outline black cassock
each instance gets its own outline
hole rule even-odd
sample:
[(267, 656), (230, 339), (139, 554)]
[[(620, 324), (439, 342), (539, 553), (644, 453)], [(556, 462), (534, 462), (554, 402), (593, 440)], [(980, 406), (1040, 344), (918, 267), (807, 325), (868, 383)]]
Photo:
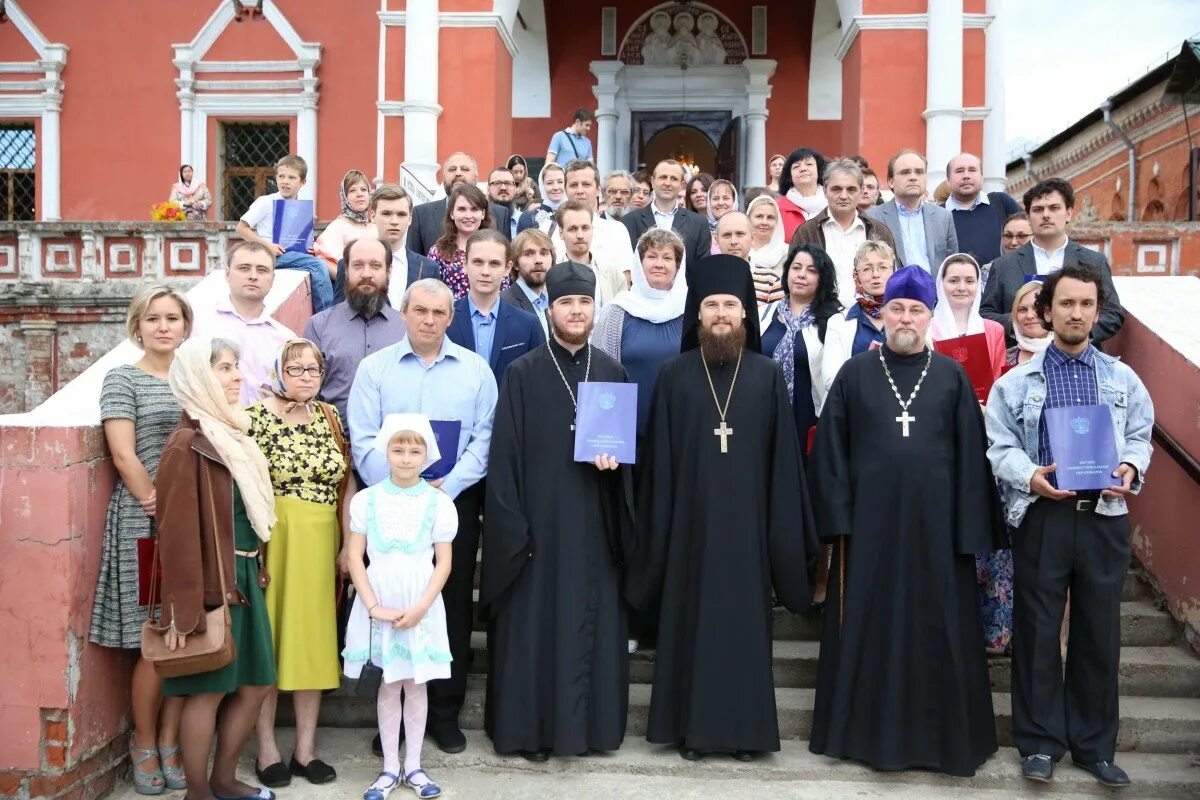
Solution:
[[(724, 454), (714, 433), (720, 422), (698, 348), (666, 361), (656, 385), (646, 434), (647, 448), (638, 490), (638, 553), (630, 568), (630, 598), (637, 608), (651, 607), (661, 599), (657, 653), (647, 739), (708, 752), (779, 750), (779, 739), (772, 668), (772, 586), (779, 601), (793, 611), (805, 610), (811, 601), (808, 560), (816, 552), (816, 538), (805, 488), (799, 443), (781, 369), (769, 357), (745, 350), (725, 422), (733, 431)], [(716, 393), (724, 404), (733, 377), (734, 363), (711, 368)]]
[[(880, 363), (879, 349), (853, 356), (836, 377), (820, 416), (810, 466), (820, 534), (834, 541), (819, 667), (811, 751), (836, 757), (856, 759), (885, 770), (924, 768), (967, 777), (997, 749), (997, 744), (973, 554), (993, 550), (1003, 535), (994, 483), (985, 454), (986, 436), (977, 397), (959, 363), (935, 353), (922, 386), (907, 412), (913, 417), (907, 438), (902, 435), (901, 410)], [(926, 352), (905, 357), (883, 348), (900, 395), (907, 401), (926, 363)]]
[[(632, 487), (626, 466), (602, 473), (593, 464), (573, 462), (573, 402), (546, 348), (551, 347), (574, 393), (585, 374), (586, 348), (573, 357), (555, 341), (523, 355), (509, 366), (500, 392), (491, 440), (484, 518), (480, 602), (488, 616), (489, 665), (486, 725), (497, 752), (548, 749), (559, 755), (579, 755), (591, 750), (614, 750), (621, 745), (626, 725), (628, 697), (628, 659), (626, 624), (621, 585), (623, 553), (632, 547)], [(626, 371), (619, 363), (593, 347), (589, 381), (628, 382)]]

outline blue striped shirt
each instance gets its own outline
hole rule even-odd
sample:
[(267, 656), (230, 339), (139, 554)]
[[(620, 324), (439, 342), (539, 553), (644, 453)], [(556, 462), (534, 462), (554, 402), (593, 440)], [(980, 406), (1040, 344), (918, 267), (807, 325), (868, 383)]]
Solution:
[[(1078, 358), (1067, 354), (1052, 343), (1046, 350), (1043, 367), (1046, 383), (1046, 399), (1039, 425), (1038, 463), (1043, 466), (1054, 463), (1045, 422), (1044, 409), (1072, 406), (1099, 405), (1099, 396), (1094, 349), (1090, 343)], [(1053, 472), (1048, 476), (1050, 483), (1058, 488)]]

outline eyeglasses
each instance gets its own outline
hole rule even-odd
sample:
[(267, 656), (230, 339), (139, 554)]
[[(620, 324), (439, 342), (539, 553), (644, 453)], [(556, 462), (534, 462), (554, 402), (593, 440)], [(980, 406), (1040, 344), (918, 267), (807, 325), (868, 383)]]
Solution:
[(630, 190), (618, 189), (606, 189), (606, 195), (612, 197), (630, 197), (634, 193)]
[(1002, 235), (1002, 239), (1009, 241), (1024, 241), (1030, 239), (1032, 235), (1031, 233), (1022, 233), (1004, 232)]
[(323, 367), (315, 366), (304, 367), (296, 365), (284, 367), (284, 373), (291, 377), (299, 377), (306, 374), (312, 377), (321, 377), (324, 373)]
[(885, 274), (893, 271), (893, 266), (883, 265), (869, 265), (856, 268), (856, 272), (860, 274)]
[(515, 182), (511, 181), (506, 181), (497, 180), (489, 182), (489, 186), (494, 187), (515, 187)]

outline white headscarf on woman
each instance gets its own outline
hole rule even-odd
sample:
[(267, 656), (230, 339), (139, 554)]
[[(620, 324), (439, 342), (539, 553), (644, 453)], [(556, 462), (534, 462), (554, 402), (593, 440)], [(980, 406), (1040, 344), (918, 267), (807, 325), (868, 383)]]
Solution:
[[(543, 167), (538, 176), (538, 182), (541, 199), (541, 208), (552, 212), (557, 210), (558, 206), (566, 200), (565, 179), (565, 171), (560, 164), (554, 163)], [(557, 172), (564, 177), (564, 185), (561, 197), (557, 200), (552, 200), (549, 196), (544, 181), (544, 179), (548, 170)]]
[(984, 324), (980, 311), (982, 287), (979, 283), (968, 315), (966, 332), (960, 334), (956, 320), (943, 286), (943, 277), (948, 264), (953, 263), (968, 263), (974, 267), (977, 279), (981, 274), (980, 265), (974, 257), (965, 253), (956, 253), (947, 257), (938, 268), (935, 278), (935, 284), (937, 295), (937, 303), (934, 309), (930, 332), (935, 342), (963, 335), (979, 334), (984, 332)]
[(632, 281), (632, 288), (621, 292), (614, 297), (610, 304), (621, 306), (628, 314), (655, 324), (660, 324), (682, 316), (687, 296), (686, 258), (680, 260), (671, 288), (664, 290), (656, 289), (650, 286), (641, 265), (631, 271)]
[(751, 229), (753, 233), (754, 224), (752, 216), (756, 206), (768, 204), (774, 208), (776, 216), (776, 224), (770, 240), (766, 245), (758, 248), (751, 248), (749, 255), (749, 263), (755, 267), (775, 269), (786, 256), (788, 251), (788, 245), (784, 238), (783, 226), (779, 207), (774, 197), (767, 195), (760, 195), (749, 203), (746, 210), (747, 216), (751, 217)]
[(710, 233), (715, 237), (718, 220), (713, 214), (712, 207), (712, 193), (714, 188), (720, 186), (728, 188), (731, 193), (733, 199), (733, 203), (729, 211), (735, 211), (739, 210), (739, 196), (736, 188), (731, 182), (724, 179), (716, 179), (709, 187), (707, 191), (707, 199), (706, 212)]
[(1011, 316), (1013, 323), (1013, 335), (1019, 348), (1035, 355), (1045, 351), (1053, 339), (1049, 331), (1044, 331), (1042, 338), (1031, 339), (1022, 332), (1020, 326), (1017, 322), (1017, 308), (1024, 297), (1028, 292), (1039, 292), (1043, 283), (1039, 280), (1032, 280), (1020, 287), (1014, 296)]
[(275, 498), (265, 457), (253, 439), (249, 436), (250, 418), (240, 406), (229, 404), (211, 366), (213, 339), (202, 337), (186, 340), (178, 349), (169, 371), (168, 380), (171, 389), (183, 410), (198, 422), (201, 431), (213, 446), (232, 475), (240, 491), (252, 527), (261, 542), (269, 541), (275, 520)]

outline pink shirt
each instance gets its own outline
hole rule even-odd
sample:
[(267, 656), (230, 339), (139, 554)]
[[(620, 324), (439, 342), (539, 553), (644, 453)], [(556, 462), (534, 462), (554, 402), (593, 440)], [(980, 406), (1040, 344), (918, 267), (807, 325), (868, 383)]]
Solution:
[(219, 301), (211, 313), (197, 316), (193, 326), (191, 337), (219, 337), (235, 342), (239, 348), (239, 366), (242, 373), (241, 402), (245, 407), (261, 399), (259, 389), (266, 382), (281, 347), (288, 339), (295, 338), (296, 334), (265, 311), (256, 319), (246, 320), (234, 308), (227, 295)]
[(363, 236), (369, 234), (373, 236), (377, 236), (377, 228), (371, 223), (357, 223), (339, 214), (322, 232), (316, 239), (314, 243), (314, 251), (317, 256), (328, 260), (335, 264), (342, 258), (345, 246)]

